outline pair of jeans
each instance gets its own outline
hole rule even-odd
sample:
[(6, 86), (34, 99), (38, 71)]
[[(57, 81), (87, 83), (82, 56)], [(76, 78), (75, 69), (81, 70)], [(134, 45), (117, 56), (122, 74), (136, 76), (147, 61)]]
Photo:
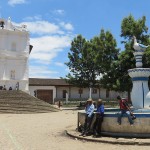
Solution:
[(82, 133), (85, 134), (89, 133), (91, 125), (93, 118), (93, 113), (90, 118), (89, 116), (88, 118), (88, 114), (86, 114), (85, 119), (84, 128)]
[(102, 116), (98, 114), (96, 114), (96, 118), (93, 126), (93, 131), (94, 135), (100, 135), (101, 133), (101, 127), (103, 120), (103, 116)]
[(132, 123), (133, 125), (133, 121), (130, 113), (128, 110), (121, 110), (118, 114), (118, 120), (117, 120), (120, 125), (121, 123), (121, 119), (124, 114), (126, 114), (131, 125)]

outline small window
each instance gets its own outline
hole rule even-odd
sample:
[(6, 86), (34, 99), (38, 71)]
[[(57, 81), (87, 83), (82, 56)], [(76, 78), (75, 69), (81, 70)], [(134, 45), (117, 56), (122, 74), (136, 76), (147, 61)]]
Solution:
[(97, 89), (93, 89), (93, 94), (97, 94)]
[(79, 94), (83, 94), (83, 89), (79, 89)]
[(106, 91), (106, 98), (109, 98), (109, 92), (111, 91), (107, 90)]

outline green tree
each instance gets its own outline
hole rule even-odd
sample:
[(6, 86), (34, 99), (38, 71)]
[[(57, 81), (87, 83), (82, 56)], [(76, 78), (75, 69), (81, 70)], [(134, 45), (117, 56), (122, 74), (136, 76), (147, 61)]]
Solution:
[(117, 45), (116, 41), (111, 33), (112, 32), (106, 31), (105, 33), (104, 29), (102, 29), (99, 36), (95, 36), (91, 41), (92, 41), (93, 47), (95, 54), (95, 60), (99, 70), (99, 73), (105, 74), (106, 73), (110, 70), (112, 63), (112, 62), (116, 60), (119, 53), (119, 49), (115, 48), (117, 47)]
[(109, 71), (113, 61), (116, 59), (119, 51), (116, 47), (116, 40), (114, 39), (112, 34), (108, 31), (105, 32), (103, 28), (98, 36), (95, 36), (94, 38), (89, 41), (85, 40), (81, 35), (79, 35), (72, 41), (71, 46), (70, 52), (68, 53), (68, 57), (70, 61), (66, 64), (69, 68), (71, 73), (67, 75), (68, 81), (73, 84), (80, 87), (86, 87), (95, 86), (97, 82), (97, 80), (100, 75), (101, 74), (105, 74)]
[(80, 35), (79, 35), (72, 41), (70, 51), (68, 54), (69, 62), (66, 63), (66, 64), (69, 68), (71, 73), (70, 73), (65, 77), (67, 77), (69, 82), (77, 86), (82, 87), (90, 87), (90, 84), (95, 85), (95, 80), (97, 75), (97, 71), (95, 70), (96, 66), (94, 60), (94, 54), (92, 49), (92, 45), (90, 41), (86, 40)]
[[(128, 74), (128, 70), (136, 67), (135, 64), (136, 63), (135, 60), (133, 53), (134, 52), (133, 45), (133, 36), (136, 36), (138, 42), (143, 44), (148, 45), (149, 41), (149, 35), (147, 34), (148, 30), (148, 28), (146, 25), (146, 18), (144, 15), (141, 19), (135, 20), (133, 16), (131, 15), (129, 15), (129, 16), (123, 19), (121, 25), (121, 37), (123, 37), (123, 39), (122, 43), (124, 43), (125, 50), (120, 53), (118, 57), (118, 61), (115, 63), (113, 63), (113, 69), (110, 71), (115, 73), (114, 74), (112, 77), (113, 79), (110, 81), (115, 81), (113, 86), (114, 88), (115, 89), (121, 91), (128, 91), (128, 95), (130, 98), (130, 93), (132, 88), (132, 84), (131, 79)], [(143, 60), (143, 67), (145, 67), (149, 66), (149, 61), (145, 61), (148, 60), (150, 57), (150, 53), (149, 49), (147, 49), (144, 55)], [(117, 70), (114, 72), (114, 67)], [(116, 82), (115, 80), (116, 78)]]
[[(111, 33), (112, 32), (106, 31), (105, 33), (104, 29), (102, 29), (99, 36), (94, 37), (92, 41), (93, 44), (95, 49), (96, 54), (95, 52), (96, 65), (97, 64), (99, 68), (99, 74), (101, 74), (102, 78), (101, 76), (100, 82), (99, 82), (101, 86), (108, 89), (112, 89), (113, 83), (112, 78), (113, 74), (112, 69), (113, 71), (113, 62), (114, 62), (118, 59), (119, 49), (115, 48), (117, 47), (117, 45), (116, 41)], [(97, 51), (99, 50), (100, 52)]]

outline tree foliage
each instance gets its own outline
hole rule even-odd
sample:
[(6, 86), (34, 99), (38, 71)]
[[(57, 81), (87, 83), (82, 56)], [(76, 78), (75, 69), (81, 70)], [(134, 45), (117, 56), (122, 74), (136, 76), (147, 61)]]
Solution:
[(91, 85), (94, 86), (97, 82), (98, 77), (102, 74), (106, 73), (110, 68), (112, 63), (117, 56), (118, 52), (118, 49), (116, 49), (116, 40), (114, 39), (112, 34), (108, 31), (106, 31), (106, 32), (102, 29), (99, 36), (96, 36), (92, 39), (88, 41), (80, 35), (79, 35), (72, 41), (71, 46), (70, 52), (68, 54), (69, 62), (65, 63), (69, 68), (71, 73), (66, 76), (69, 80), (69, 82), (78, 86), (90, 87)]
[(89, 86), (91, 82), (94, 84), (95, 84), (94, 79), (95, 81), (96, 73), (95, 69), (94, 54), (92, 48), (92, 44), (80, 35), (76, 36), (78, 37), (75, 37), (71, 44), (70, 52), (68, 54), (69, 62), (66, 63), (66, 64), (69, 68), (71, 73), (67, 75), (67, 77), (69, 80), (69, 82), (77, 86), (84, 87)]
[[(122, 42), (124, 43), (125, 50), (121, 52), (118, 58), (118, 62), (116, 68), (117, 72), (119, 72), (117, 76), (116, 85), (117, 89), (121, 91), (126, 91), (130, 92), (132, 88), (132, 84), (131, 79), (128, 74), (128, 70), (136, 67), (135, 64), (136, 63), (135, 60), (133, 53), (134, 53), (133, 44), (133, 36), (136, 36), (138, 42), (143, 44), (148, 45), (149, 41), (149, 35), (146, 33), (148, 32), (148, 28), (146, 25), (146, 18), (144, 15), (141, 19), (135, 20), (133, 16), (131, 15), (130, 15), (122, 20), (121, 29), (121, 37), (125, 38), (124, 39)], [(148, 59), (149, 50), (148, 48), (146, 53), (145, 51), (145, 54), (143, 58), (143, 67), (144, 67), (148, 66), (148, 62), (144, 60)]]

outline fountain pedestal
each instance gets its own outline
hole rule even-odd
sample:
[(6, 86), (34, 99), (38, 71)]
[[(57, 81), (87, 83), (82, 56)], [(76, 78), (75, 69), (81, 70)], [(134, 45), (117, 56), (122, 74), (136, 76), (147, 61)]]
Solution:
[(129, 76), (132, 78), (133, 86), (131, 93), (131, 97), (132, 103), (134, 108), (149, 108), (150, 103), (148, 99), (146, 98), (148, 91), (149, 93), (148, 82), (150, 74), (150, 68), (136, 68), (128, 70)]
[(132, 69), (129, 69), (128, 71), (129, 75), (131, 78), (133, 83), (133, 87), (131, 93), (131, 100), (134, 108), (149, 108), (150, 103), (149, 99), (150, 100), (147, 95), (149, 93), (148, 82), (150, 74), (150, 68), (142, 68), (142, 58), (144, 51), (145, 50), (135, 50), (134, 54), (136, 61), (136, 68)]

